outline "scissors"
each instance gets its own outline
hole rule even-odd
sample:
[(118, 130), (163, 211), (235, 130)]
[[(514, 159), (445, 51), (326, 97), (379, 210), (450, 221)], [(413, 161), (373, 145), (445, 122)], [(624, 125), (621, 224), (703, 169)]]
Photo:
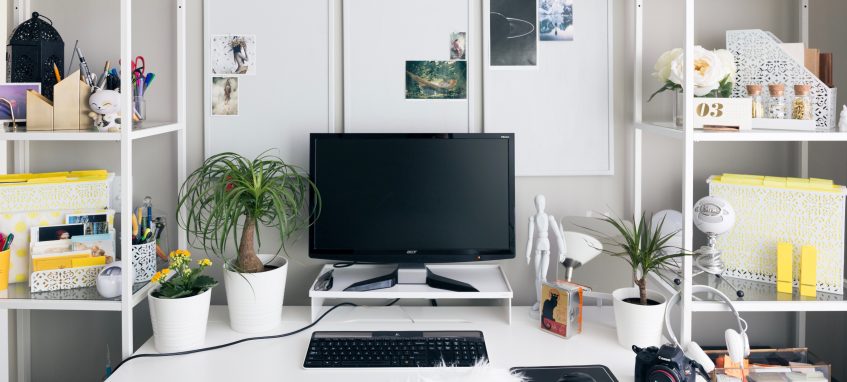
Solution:
[(145, 67), (146, 63), (143, 56), (139, 55), (140, 56), (136, 56), (132, 63), (132, 67), (133, 79), (137, 81), (139, 79), (145, 79)]

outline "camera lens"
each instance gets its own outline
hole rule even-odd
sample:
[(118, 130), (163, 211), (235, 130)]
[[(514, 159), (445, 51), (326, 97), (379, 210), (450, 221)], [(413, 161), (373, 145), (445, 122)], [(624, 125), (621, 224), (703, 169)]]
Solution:
[(647, 382), (680, 382), (673, 372), (664, 367), (656, 367), (651, 370), (647, 377)]

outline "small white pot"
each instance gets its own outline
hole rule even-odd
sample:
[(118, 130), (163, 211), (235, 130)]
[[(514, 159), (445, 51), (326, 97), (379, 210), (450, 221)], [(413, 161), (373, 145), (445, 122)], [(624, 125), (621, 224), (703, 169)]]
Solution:
[(154, 336), (154, 346), (159, 353), (176, 352), (200, 348), (204, 344), (210, 304), (211, 289), (195, 296), (173, 299), (158, 298), (153, 296), (154, 289), (147, 293)]
[(640, 347), (661, 346), (664, 323), (664, 316), (666, 304), (666, 299), (659, 293), (651, 290), (647, 291), (647, 298), (660, 304), (647, 306), (625, 302), (624, 299), (640, 297), (638, 288), (621, 288), (613, 292), (613, 303), (617, 332), (618, 341), (622, 346), (629, 348), (633, 345)]
[(265, 255), (259, 254), (258, 256), (263, 263), (278, 268), (258, 273), (239, 273), (231, 271), (224, 267), (224, 280), (231, 328), (236, 331), (244, 333), (255, 333), (266, 332), (281, 325), (283, 300), (288, 268), (288, 260), (282, 255)]

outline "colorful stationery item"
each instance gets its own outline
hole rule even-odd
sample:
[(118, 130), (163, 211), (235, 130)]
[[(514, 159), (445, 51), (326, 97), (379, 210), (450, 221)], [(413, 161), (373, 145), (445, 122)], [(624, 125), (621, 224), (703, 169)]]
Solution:
[(791, 243), (783, 242), (779, 242), (777, 246), (777, 292), (791, 294), (793, 287), (793, 246)]
[(806, 245), (801, 248), (800, 271), (800, 295), (806, 297), (816, 297), (817, 267), (817, 250), (815, 246)]

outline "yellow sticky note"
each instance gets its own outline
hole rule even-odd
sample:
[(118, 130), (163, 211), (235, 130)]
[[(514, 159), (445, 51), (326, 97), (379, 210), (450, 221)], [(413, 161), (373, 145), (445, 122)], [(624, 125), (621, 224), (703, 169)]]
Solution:
[(816, 273), (817, 249), (813, 246), (806, 245), (801, 248), (800, 271), (800, 296), (815, 297), (816, 295)]
[(74, 268), (91, 266), (102, 265), (106, 265), (106, 256), (96, 256), (98, 257), (77, 258), (71, 259), (71, 266)]
[(792, 257), (793, 251), (793, 246), (791, 243), (783, 242), (779, 242), (777, 246), (777, 292), (792, 294), (793, 275), (792, 272), (793, 261)]
[(59, 269), (69, 268), (73, 267), (72, 263), (72, 259), (91, 257), (90, 252), (79, 252), (65, 255), (37, 258), (33, 258), (32, 261), (33, 271), (41, 271)]

